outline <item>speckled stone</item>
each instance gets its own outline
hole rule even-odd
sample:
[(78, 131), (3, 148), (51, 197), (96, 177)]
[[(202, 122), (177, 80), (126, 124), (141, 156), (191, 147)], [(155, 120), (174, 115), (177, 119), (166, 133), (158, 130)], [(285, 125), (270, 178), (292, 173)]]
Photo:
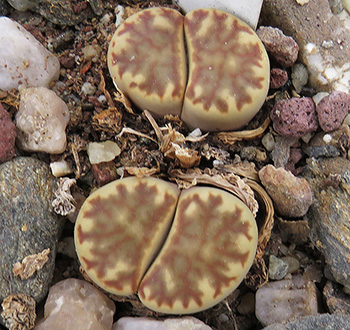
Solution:
[[(0, 303), (7, 295), (22, 293), (29, 295), (38, 302), (44, 298), (48, 291), (54, 268), (55, 257), (57, 248), (58, 238), (64, 224), (63, 219), (53, 213), (51, 205), (53, 193), (57, 186), (56, 181), (52, 175), (48, 165), (36, 159), (27, 157), (19, 157), (0, 165), (0, 275)], [(13, 264), (23, 260), (26, 256), (39, 253), (50, 247), (49, 261), (29, 279), (21, 280), (19, 276), (15, 277), (12, 270)]]
[(336, 315), (324, 314), (317, 314), (319, 315), (304, 317), (290, 322), (285, 324), (275, 324), (264, 328), (263, 330), (308, 330), (313, 329), (346, 330), (350, 328), (350, 316), (340, 314)]
[(288, 137), (301, 137), (306, 134), (317, 130), (318, 126), (315, 104), (312, 98), (306, 97), (297, 98), (296, 96), (289, 99), (283, 99), (277, 102), (271, 111), (270, 115), (273, 125), (274, 130), (280, 135)]
[(350, 161), (346, 159), (338, 157), (334, 158), (309, 159), (307, 168), (303, 175), (309, 181), (314, 197), (314, 202), (311, 206), (308, 213), (310, 232), (310, 239), (318, 250), (322, 252), (329, 267), (331, 273), (336, 281), (350, 289), (350, 224), (349, 220), (350, 206), (349, 202), (350, 196)]

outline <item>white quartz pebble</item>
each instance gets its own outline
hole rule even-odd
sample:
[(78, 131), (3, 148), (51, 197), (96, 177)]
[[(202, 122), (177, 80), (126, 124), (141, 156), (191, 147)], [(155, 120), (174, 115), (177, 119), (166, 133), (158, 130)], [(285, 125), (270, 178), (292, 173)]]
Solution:
[(257, 25), (260, 14), (262, 4), (264, 0), (234, 0), (236, 1), (228, 0), (174, 0), (175, 3), (179, 4), (182, 9), (186, 12), (197, 9), (202, 8), (214, 8), (222, 10), (232, 14), (243, 20), (255, 30)]
[(59, 282), (50, 288), (49, 294), (44, 309), (44, 317), (34, 329), (36, 330), (111, 330), (113, 321), (113, 316), (115, 312), (115, 304), (105, 294), (86, 281), (71, 278)]
[(193, 317), (173, 318), (162, 320), (157, 320), (150, 318), (141, 317), (137, 318), (129, 317), (123, 317), (116, 322), (113, 326), (112, 330), (168, 330), (211, 330), (211, 327), (208, 326), (201, 321)]
[(65, 129), (69, 121), (70, 116), (68, 108), (64, 101), (59, 98), (54, 92), (44, 87), (26, 89), (21, 93), (19, 109), (16, 115), (15, 122), (17, 129), (17, 145), (22, 149), (26, 151), (44, 152), (52, 154), (58, 154), (63, 152), (66, 147), (66, 136)]
[(7, 17), (0, 17), (0, 89), (6, 91), (12, 89), (19, 89), (25, 87), (36, 87), (43, 86), (48, 87), (51, 81), (58, 79), (59, 76), (60, 66), (58, 59), (51, 53), (25, 29), (21, 25)]
[(91, 164), (98, 164), (98, 163), (111, 161), (117, 156), (120, 154), (121, 150), (117, 143), (116, 143), (112, 141), (106, 141), (104, 142), (93, 142), (89, 143), (87, 147), (87, 151), (89, 158), (89, 160)]

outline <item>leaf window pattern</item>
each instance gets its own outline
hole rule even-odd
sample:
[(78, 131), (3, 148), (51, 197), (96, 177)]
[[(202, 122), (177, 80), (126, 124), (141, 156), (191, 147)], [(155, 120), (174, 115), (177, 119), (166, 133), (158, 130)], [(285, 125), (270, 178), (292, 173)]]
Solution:
[[(250, 212), (244, 211), (245, 206), (242, 202), (237, 203), (236, 197), (230, 195), (232, 204), (228, 210), (224, 204), (228, 201), (223, 199), (222, 194), (228, 194), (217, 189), (209, 188), (191, 188), (195, 189), (204, 189), (212, 191), (207, 197), (203, 198), (200, 191), (180, 199), (174, 221), (174, 229), (169, 233), (169, 237), (156, 261), (142, 281), (139, 290), (140, 297), (146, 306), (150, 301), (152, 305), (159, 309), (167, 306), (169, 310), (173, 310), (176, 302), (185, 310), (189, 308), (189, 304), (195, 304), (197, 308), (205, 308), (207, 304), (228, 294), (238, 285), (249, 268), (255, 253), (257, 235), (252, 229), (254, 220)], [(243, 247), (239, 245), (242, 241), (246, 243)]]
[(173, 189), (166, 189), (146, 180), (141, 180), (135, 185), (128, 185), (128, 181), (124, 183), (108, 185), (108, 194), (102, 197), (98, 194), (87, 201), (88, 205), (82, 209), (80, 219), (77, 220), (76, 233), (76, 242), (78, 254), (85, 270), (92, 279), (97, 281), (99, 285), (116, 294), (123, 293), (131, 294), (136, 292), (139, 282), (145, 271), (155, 250), (159, 249), (159, 245), (168, 229), (176, 206), (177, 196)]
[[(235, 98), (237, 110), (241, 111), (245, 104), (253, 103), (252, 90), (262, 90), (267, 77), (256, 75), (256, 68), (262, 68), (263, 58), (262, 46), (257, 42), (258, 38), (249, 38), (255, 34), (248, 26), (243, 25), (231, 15), (219, 11), (197, 10), (190, 17), (186, 15), (184, 23), (187, 42), (192, 50), (189, 55), (190, 61), (190, 82), (187, 88), (185, 97), (191, 100), (193, 104), (200, 103), (206, 112), (214, 105), (222, 113), (226, 113), (230, 110), (227, 100), (227, 93)], [(248, 37), (249, 42), (245, 41)]]

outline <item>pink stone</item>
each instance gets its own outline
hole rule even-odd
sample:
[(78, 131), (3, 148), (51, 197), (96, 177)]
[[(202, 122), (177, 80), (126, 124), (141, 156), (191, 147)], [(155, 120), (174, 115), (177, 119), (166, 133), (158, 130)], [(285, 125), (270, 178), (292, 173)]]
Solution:
[(283, 34), (283, 33), (279, 28), (261, 26), (257, 31), (257, 35), (259, 36), (266, 48), (268, 52), (277, 62), (285, 67), (290, 67), (296, 62), (298, 55), (299, 49), (298, 45), (292, 37), (289, 37)]
[(318, 126), (315, 105), (313, 99), (308, 97), (297, 98), (296, 96), (290, 99), (284, 99), (277, 102), (271, 112), (270, 116), (273, 122), (273, 126), (276, 132), (283, 136), (290, 137), (300, 137), (310, 132), (316, 131)]
[(50, 288), (49, 294), (45, 306), (45, 311), (44, 318), (33, 330), (60, 330), (64, 329), (79, 330), (111, 330), (113, 322), (113, 316), (115, 312), (115, 304), (105, 294), (86, 281), (71, 278), (59, 282)]
[(290, 172), (282, 168), (276, 168), (272, 165), (268, 165), (259, 170), (259, 177), (268, 194), (269, 194), (273, 201), (277, 212), (282, 216), (291, 217), (301, 217), (305, 215), (312, 203), (312, 192), (307, 180), (303, 178), (299, 178), (295, 176)]
[(255, 310), (256, 316), (264, 326), (270, 325), (276, 323), (280, 323), (288, 321), (292, 319), (309, 315), (314, 315), (318, 313), (317, 294), (317, 290), (315, 285), (313, 282), (304, 280), (301, 276), (296, 276), (289, 280), (285, 280), (273, 282), (270, 282), (258, 289), (256, 296), (256, 308)]
[(323, 131), (328, 132), (332, 131), (338, 128), (342, 123), (345, 117), (350, 111), (350, 95), (347, 93), (339, 91), (333, 91), (331, 94), (323, 98), (318, 104), (316, 108), (319, 124)]
[(288, 80), (288, 75), (287, 71), (277, 68), (273, 68), (270, 72), (270, 88), (275, 89), (276, 89), (280, 88), (284, 86)]
[(15, 149), (14, 149), (16, 134), (16, 130), (15, 126), (12, 122), (11, 118), (9, 114), (3, 107), (0, 102), (0, 163), (9, 160), (15, 156)]
[(142, 317), (123, 317), (116, 322), (113, 326), (112, 330), (175, 330), (211, 330), (211, 328), (201, 321), (193, 317), (172, 318), (168, 318), (164, 320), (158, 320), (150, 318)]

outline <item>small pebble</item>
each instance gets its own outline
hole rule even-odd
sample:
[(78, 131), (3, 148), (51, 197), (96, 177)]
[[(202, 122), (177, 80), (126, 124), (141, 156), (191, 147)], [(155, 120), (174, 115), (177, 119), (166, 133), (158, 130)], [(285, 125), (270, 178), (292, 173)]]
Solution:
[(44, 319), (40, 321), (34, 330), (60, 330), (64, 329), (85, 330), (94, 330), (111, 329), (113, 322), (113, 316), (115, 312), (115, 307), (114, 302), (98, 289), (86, 281), (71, 278), (59, 282), (51, 287), (45, 304)]
[(256, 316), (261, 323), (266, 326), (276, 323), (280, 323), (289, 321), (292, 319), (310, 315), (314, 315), (318, 313), (317, 293), (315, 284), (310, 281), (305, 281), (302, 277), (297, 275), (290, 280), (286, 280), (270, 282), (258, 289), (256, 293), (256, 306), (255, 310)]
[(60, 177), (68, 175), (74, 172), (70, 164), (65, 160), (58, 160), (60, 161), (51, 162), (50, 165), (51, 170), (53, 175), (56, 177)]
[(64, 101), (52, 91), (43, 87), (25, 89), (21, 94), (19, 109), (16, 115), (15, 121), (17, 129), (17, 141), (20, 148), (26, 151), (44, 152), (52, 154), (58, 154), (63, 152), (66, 147), (66, 136), (65, 129), (69, 121), (70, 116), (68, 108)]
[(312, 96), (312, 97), (314, 101), (316, 106), (317, 106), (320, 101), (325, 97), (329, 95), (331, 93), (325, 92), (318, 92), (318, 93)]
[(301, 63), (297, 63), (293, 65), (292, 70), (292, 76), (291, 74), (292, 79), (292, 83), (297, 93), (300, 93), (303, 87), (307, 84), (308, 80), (308, 72), (305, 66)]
[(263, 136), (261, 141), (266, 150), (270, 152), (274, 149), (275, 145), (275, 141), (274, 137), (272, 133), (268, 133)]
[(344, 291), (340, 286), (335, 283), (331, 281), (328, 281), (324, 287), (323, 290), (323, 295), (329, 311), (331, 312), (329, 313), (339, 313), (347, 315), (350, 315), (350, 296), (344, 292)]
[(247, 146), (241, 150), (240, 157), (249, 161), (264, 162), (267, 160), (267, 155), (265, 151), (253, 146)]
[(100, 55), (102, 51), (101, 47), (99, 45), (95, 44), (93, 45), (89, 45), (82, 48), (83, 58), (81, 58), (85, 61), (87, 61), (91, 60), (92, 62), (96, 62), (100, 59)]
[(93, 95), (96, 91), (96, 87), (91, 84), (92, 83), (86, 82), (82, 85), (81, 89), (82, 93), (86, 95)]
[(298, 271), (300, 266), (300, 265), (299, 261), (295, 258), (291, 256), (286, 256), (281, 258), (282, 261), (288, 264), (288, 273), (294, 273)]
[(238, 312), (243, 315), (252, 314), (255, 312), (255, 294), (251, 292), (246, 293), (248, 294), (243, 295), (243, 296), (240, 303), (237, 307)]
[(290, 99), (284, 99), (277, 102), (271, 111), (270, 116), (273, 122), (273, 127), (277, 133), (283, 136), (290, 137), (300, 137), (310, 132), (316, 131), (318, 126), (316, 112), (316, 108), (312, 98), (306, 97), (298, 98), (294, 97)]
[(164, 320), (158, 320), (150, 318), (142, 317), (123, 317), (116, 322), (113, 326), (112, 330), (168, 330), (211, 330), (211, 328), (201, 321), (193, 317), (172, 318), (168, 318)]
[(273, 255), (270, 255), (269, 260), (269, 278), (273, 280), (280, 280), (282, 279), (287, 275), (288, 271), (288, 263), (285, 262), (281, 259)]
[(15, 156), (15, 148), (16, 128), (11, 119), (10, 115), (3, 107), (0, 102), (0, 163), (4, 162), (11, 159)]
[(295, 176), (289, 171), (287, 171), (281, 167), (276, 169), (273, 165), (268, 165), (259, 170), (259, 177), (263, 185), (273, 201), (277, 211), (280, 215), (293, 218), (294, 217), (301, 217), (305, 215), (312, 203), (312, 194), (310, 186), (307, 180), (303, 178), (299, 178)]
[(270, 55), (280, 64), (285, 67), (290, 67), (294, 64), (297, 59), (298, 55), (299, 47), (292, 37), (289, 37), (283, 34), (283, 33), (280, 29), (272, 27), (261, 26), (256, 32), (262, 41)]
[(0, 82), (0, 89), (7, 91), (13, 88), (18, 89), (21, 87), (34, 87), (43, 86), (48, 87), (51, 81), (57, 80), (59, 76), (60, 66), (58, 59), (41, 44), (26, 30), (20, 24), (4, 16), (0, 18), (0, 38), (1, 42), (0, 57), (0, 65), (1, 69)]
[(89, 143), (87, 147), (87, 151), (89, 158), (90, 163), (93, 164), (97, 164), (99, 163), (112, 161), (113, 159), (121, 153), (121, 150), (117, 143), (116, 143), (112, 141), (106, 141), (104, 142), (93, 142)]
[(284, 86), (288, 80), (288, 75), (287, 71), (277, 68), (273, 68), (270, 72), (270, 88), (275, 89), (276, 89), (280, 88)]
[(109, 161), (111, 162), (103, 162), (95, 164), (92, 165), (92, 173), (95, 180), (98, 186), (102, 186), (116, 179), (117, 179), (118, 175), (117, 174), (116, 167), (113, 161)]
[(331, 94), (323, 98), (318, 104), (316, 108), (319, 124), (322, 130), (326, 132), (332, 131), (340, 127), (344, 119), (348, 114), (350, 110), (350, 95), (347, 93), (339, 91), (333, 91)]

